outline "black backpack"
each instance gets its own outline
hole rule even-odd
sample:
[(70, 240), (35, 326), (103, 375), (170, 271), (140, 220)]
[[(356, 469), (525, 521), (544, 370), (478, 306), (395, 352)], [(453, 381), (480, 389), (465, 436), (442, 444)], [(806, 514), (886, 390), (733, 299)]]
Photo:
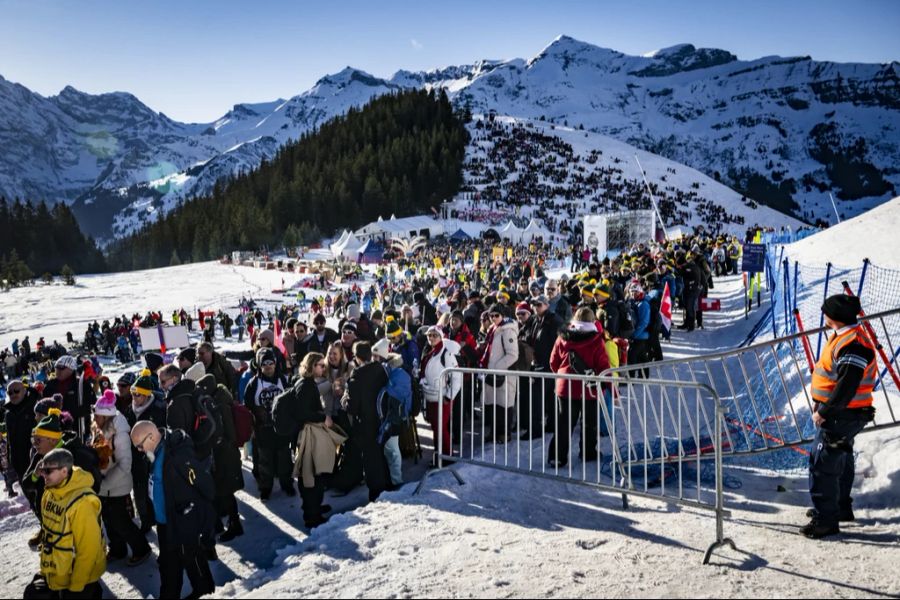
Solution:
[(650, 320), (648, 326), (648, 332), (652, 338), (659, 334), (661, 327), (661, 317), (660, 313), (661, 303), (661, 298), (657, 296), (654, 298), (648, 298), (648, 302), (650, 307)]
[(635, 333), (636, 325), (636, 319), (634, 305), (617, 299), (616, 303), (619, 314), (619, 332), (611, 332), (615, 337), (619, 337), (627, 339), (631, 339)]
[(198, 451), (202, 448), (215, 448), (221, 443), (224, 432), (224, 422), (218, 406), (212, 396), (200, 393), (191, 395), (195, 413), (195, 421), (191, 437)]

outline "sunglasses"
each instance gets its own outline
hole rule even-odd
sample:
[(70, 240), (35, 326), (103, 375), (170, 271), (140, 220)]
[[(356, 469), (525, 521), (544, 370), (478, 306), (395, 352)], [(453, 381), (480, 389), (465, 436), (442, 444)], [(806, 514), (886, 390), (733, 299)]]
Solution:
[(136, 449), (140, 452), (144, 452), (143, 444), (152, 436), (152, 432), (146, 435), (141, 441), (141, 442), (135, 445)]
[(46, 467), (38, 469), (38, 471), (40, 475), (45, 477), (50, 475), (51, 474), (55, 471), (62, 469), (64, 467), (60, 467), (59, 466), (55, 467)]
[(345, 329), (341, 332), (344, 334), (351, 334), (355, 335), (356, 333), (356, 331), (348, 329)]
[(492, 313), (494, 314), (490, 314), (490, 318), (492, 319), (501, 318), (501, 315), (496, 313)]
[(275, 364), (275, 362), (271, 360), (266, 360), (267, 361), (264, 361), (260, 364), (264, 367), (267, 366), (274, 366)]

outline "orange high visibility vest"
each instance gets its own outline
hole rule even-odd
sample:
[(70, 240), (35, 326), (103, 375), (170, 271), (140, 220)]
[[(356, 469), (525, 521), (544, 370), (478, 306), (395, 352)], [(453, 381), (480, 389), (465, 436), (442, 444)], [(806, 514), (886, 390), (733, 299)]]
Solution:
[[(816, 364), (812, 379), (812, 396), (815, 401), (825, 403), (829, 401), (831, 394), (836, 387), (838, 378), (835, 365), (838, 354), (846, 345), (855, 341), (870, 349), (874, 352), (876, 347), (858, 325), (839, 335), (835, 333), (830, 337), (822, 355)], [(851, 409), (870, 407), (873, 402), (872, 394), (877, 378), (877, 362), (873, 359), (865, 367), (864, 374), (856, 393), (847, 407)]]

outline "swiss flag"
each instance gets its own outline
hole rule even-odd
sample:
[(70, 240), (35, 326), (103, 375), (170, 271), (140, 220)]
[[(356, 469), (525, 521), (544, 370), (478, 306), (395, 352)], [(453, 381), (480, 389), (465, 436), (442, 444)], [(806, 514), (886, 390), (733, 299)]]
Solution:
[(669, 282), (666, 282), (661, 300), (660, 309), (661, 323), (664, 330), (665, 337), (668, 339), (671, 330), (672, 320), (672, 304), (669, 286)]

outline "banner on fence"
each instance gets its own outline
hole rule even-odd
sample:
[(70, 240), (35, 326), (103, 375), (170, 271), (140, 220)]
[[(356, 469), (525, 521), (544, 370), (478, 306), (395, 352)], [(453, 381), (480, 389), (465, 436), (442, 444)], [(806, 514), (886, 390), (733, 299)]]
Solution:
[(168, 348), (181, 348), (189, 345), (188, 333), (186, 328), (182, 326), (176, 326), (172, 327), (139, 328), (142, 349), (147, 350), (158, 350)]
[(766, 246), (762, 244), (743, 244), (742, 271), (752, 273), (762, 273), (765, 269)]

